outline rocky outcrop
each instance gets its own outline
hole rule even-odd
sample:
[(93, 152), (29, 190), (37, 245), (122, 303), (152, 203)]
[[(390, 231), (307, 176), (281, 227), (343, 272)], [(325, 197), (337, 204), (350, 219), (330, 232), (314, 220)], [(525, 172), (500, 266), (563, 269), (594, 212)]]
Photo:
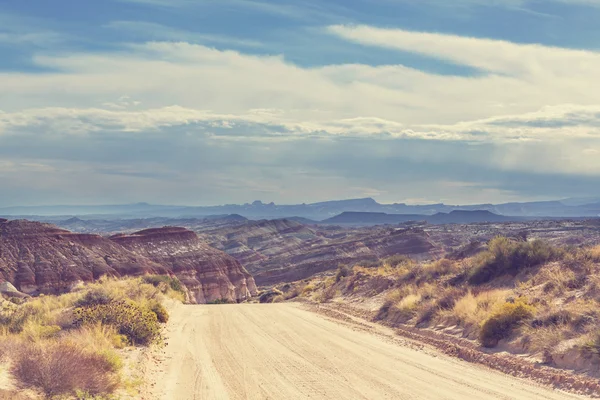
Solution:
[(192, 302), (207, 303), (218, 300), (237, 301), (245, 300), (257, 294), (257, 289), (252, 277), (237, 260), (201, 241), (195, 233), (184, 228), (162, 228), (145, 230), (131, 235), (118, 235), (111, 237), (113, 241), (135, 254), (146, 258), (167, 268), (175, 274), (189, 290)]
[(43, 293), (58, 293), (68, 291), (79, 282), (89, 282), (105, 275), (118, 277), (151, 274), (167, 274), (179, 277), (191, 293), (190, 301), (202, 303), (218, 300), (239, 301), (257, 293), (252, 277), (236, 260), (202, 242), (195, 233), (185, 229), (167, 228), (144, 231), (131, 235), (116, 236), (112, 240), (98, 235), (88, 234), (75, 234), (48, 224), (20, 220), (14, 221), (0, 220), (0, 283), (9, 282), (20, 292), (32, 295)]
[(234, 227), (226, 227), (204, 232), (205, 238), (215, 247), (226, 252), (244, 264), (255, 278), (258, 284), (266, 286), (283, 282), (290, 282), (307, 278), (315, 274), (334, 269), (340, 264), (347, 264), (364, 260), (375, 260), (397, 254), (411, 255), (417, 258), (431, 255), (432, 251), (437, 251), (427, 232), (419, 229), (378, 228), (344, 229), (333, 227), (324, 228), (310, 227), (292, 220), (271, 220), (269, 221), (250, 221)]

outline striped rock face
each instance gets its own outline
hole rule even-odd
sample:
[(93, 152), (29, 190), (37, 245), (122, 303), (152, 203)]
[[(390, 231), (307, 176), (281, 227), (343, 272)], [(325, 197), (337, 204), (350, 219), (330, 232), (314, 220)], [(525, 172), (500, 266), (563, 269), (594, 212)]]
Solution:
[(182, 228), (164, 228), (145, 231), (130, 235), (118, 235), (111, 238), (87, 234), (77, 234), (46, 224), (21, 220), (15, 221), (1, 220), (0, 225), (0, 283), (8, 282), (20, 292), (32, 295), (42, 293), (57, 293), (69, 291), (76, 283), (93, 281), (104, 275), (119, 277), (152, 274), (167, 274), (179, 277), (188, 290), (189, 302), (201, 303), (219, 300), (241, 301), (257, 293), (253, 278), (236, 260), (224, 253), (211, 247), (200, 240), (195, 233)]

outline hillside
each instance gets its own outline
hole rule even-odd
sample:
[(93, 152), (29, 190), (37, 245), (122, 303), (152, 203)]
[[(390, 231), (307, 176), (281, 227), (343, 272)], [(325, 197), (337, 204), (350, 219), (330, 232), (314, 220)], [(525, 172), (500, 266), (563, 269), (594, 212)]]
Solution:
[(68, 291), (80, 282), (91, 282), (105, 275), (119, 277), (152, 274), (167, 274), (179, 277), (188, 289), (190, 301), (203, 303), (217, 300), (240, 301), (256, 294), (253, 278), (235, 259), (203, 242), (194, 232), (181, 228), (160, 228), (129, 235), (119, 235), (109, 239), (95, 234), (77, 234), (46, 224), (21, 220), (12, 221), (0, 220), (0, 282), (10, 282), (20, 291), (27, 294), (50, 293), (59, 293)]
[[(578, 387), (596, 390), (599, 386), (600, 368), (600, 333), (598, 329), (600, 318), (598, 296), (600, 269), (600, 246), (580, 247), (553, 245), (541, 240), (527, 240), (496, 237), (471, 255), (420, 263), (404, 257), (383, 258), (380, 262), (342, 266), (335, 273), (316, 277), (309, 281), (278, 287), (282, 294), (274, 300), (280, 301), (301, 296), (326, 305), (328, 310), (360, 316), (397, 329), (400, 334), (435, 346), (447, 353), (516, 375), (520, 371), (530, 371), (532, 376), (547, 384), (553, 384), (551, 375), (562, 370), (571, 371), (562, 382), (570, 382), (571, 388)], [(517, 358), (495, 357), (496, 351), (520, 356)], [(541, 365), (551, 367), (546, 375), (538, 370)]]
[(436, 246), (429, 238), (427, 233), (421, 230), (371, 229), (337, 229), (329, 230), (306, 226), (294, 221), (286, 220), (274, 220), (270, 221), (251, 221), (238, 226), (220, 228), (203, 232), (202, 236), (214, 247), (226, 252), (242, 263), (252, 274), (259, 285), (267, 285), (307, 278), (315, 274), (337, 268), (338, 263), (346, 263), (359, 260), (373, 260), (395, 254), (409, 254), (415, 257), (421, 257), (437, 251)]

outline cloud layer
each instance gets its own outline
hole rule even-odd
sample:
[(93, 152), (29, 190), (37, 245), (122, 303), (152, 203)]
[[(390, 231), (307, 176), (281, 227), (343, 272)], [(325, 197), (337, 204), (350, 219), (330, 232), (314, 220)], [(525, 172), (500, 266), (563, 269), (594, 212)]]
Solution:
[(469, 75), (437, 74), (399, 64), (376, 65), (343, 63), (306, 67), (290, 61), (283, 55), (254, 54), (214, 47), (233, 45), (260, 47), (259, 42), (223, 36), (193, 33), (148, 22), (118, 21), (103, 25), (107, 29), (126, 30), (146, 37), (153, 29), (156, 35), (144, 43), (127, 43), (102, 51), (73, 50), (52, 54), (37, 52), (32, 62), (41, 72), (0, 72), (0, 184), (10, 192), (2, 201), (7, 205), (39, 197), (32, 203), (50, 203), (68, 199), (84, 202), (139, 201), (204, 204), (262, 199), (288, 202), (371, 195), (390, 201), (413, 200), (459, 202), (498, 201), (589, 194), (589, 186), (600, 182), (600, 92), (589, 89), (592, 82), (600, 81), (600, 52), (479, 38), (360, 25), (334, 25), (317, 28), (321, 35), (370, 50), (412, 54), (474, 69)]

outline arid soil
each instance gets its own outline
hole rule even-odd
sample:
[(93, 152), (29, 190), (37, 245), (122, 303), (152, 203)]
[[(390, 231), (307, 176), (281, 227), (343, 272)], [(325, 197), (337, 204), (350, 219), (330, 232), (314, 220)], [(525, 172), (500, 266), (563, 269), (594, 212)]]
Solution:
[(173, 309), (167, 335), (167, 345), (158, 357), (161, 362), (152, 363), (146, 374), (147, 382), (153, 383), (146, 398), (186, 400), (191, 399), (446, 399), (575, 399), (580, 397), (542, 387), (452, 358), (410, 341), (397, 338), (391, 330), (366, 323), (337, 321), (303, 309), (299, 304), (284, 303), (264, 305), (251, 304), (216, 306), (178, 306)]

